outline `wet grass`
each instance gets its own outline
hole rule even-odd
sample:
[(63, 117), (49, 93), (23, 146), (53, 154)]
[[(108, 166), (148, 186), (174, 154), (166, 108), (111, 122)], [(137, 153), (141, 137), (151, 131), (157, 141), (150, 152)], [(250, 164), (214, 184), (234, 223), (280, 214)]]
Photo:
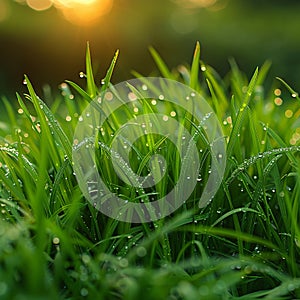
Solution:
[[(94, 82), (89, 48), (86, 57), (86, 70), (82, 77), (86, 84), (85, 88), (68, 81), (60, 86), (61, 94), (46, 104), (35, 92), (29, 78), (25, 78), (28, 91), (26, 95), (17, 95), (19, 106), (14, 108), (7, 99), (2, 99), (10, 122), (1, 123), (0, 158), (0, 203), (1, 207), (0, 232), (0, 299), (245, 299), (300, 299), (300, 233), (299, 218), (300, 182), (299, 146), (300, 134), (300, 100), (297, 93), (282, 80), (277, 80), (271, 88), (266, 91), (264, 84), (270, 66), (268, 62), (255, 71), (249, 80), (232, 60), (231, 71), (225, 78), (221, 78), (213, 68), (200, 60), (200, 46), (197, 44), (191, 65), (181, 65), (171, 71), (154, 48), (150, 50), (158, 68), (157, 75), (183, 82), (199, 92), (212, 106), (222, 126), (227, 145), (227, 164), (224, 179), (212, 202), (204, 208), (195, 210), (194, 204), (199, 202), (199, 193), (203, 188), (203, 181), (199, 180), (196, 189), (188, 201), (171, 216), (155, 222), (142, 224), (123, 223), (109, 218), (99, 212), (84, 198), (75, 178), (72, 161), (72, 147), (74, 130), (86, 105), (97, 95), (108, 87), (118, 54), (114, 58), (100, 85)], [(108, 178), (115, 173), (108, 161), (104, 173)], [(140, 148), (142, 157), (150, 156), (148, 148)], [(125, 188), (117, 180), (114, 186), (126, 193)], [(172, 144), (164, 144), (166, 154), (170, 153)], [(178, 170), (179, 161), (172, 161), (174, 168)]]

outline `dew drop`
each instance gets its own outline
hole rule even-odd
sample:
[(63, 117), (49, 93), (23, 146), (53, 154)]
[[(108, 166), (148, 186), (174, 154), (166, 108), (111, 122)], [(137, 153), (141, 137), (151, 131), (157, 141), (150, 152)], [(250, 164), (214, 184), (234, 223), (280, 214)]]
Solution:
[(137, 100), (137, 97), (133, 92), (129, 92), (131, 93), (128, 93), (128, 98), (130, 101), (134, 101)]
[(58, 237), (54, 237), (52, 242), (53, 242), (54, 245), (58, 245), (60, 243), (60, 239)]
[(298, 97), (298, 93), (293, 93), (290, 95), (294, 98)]

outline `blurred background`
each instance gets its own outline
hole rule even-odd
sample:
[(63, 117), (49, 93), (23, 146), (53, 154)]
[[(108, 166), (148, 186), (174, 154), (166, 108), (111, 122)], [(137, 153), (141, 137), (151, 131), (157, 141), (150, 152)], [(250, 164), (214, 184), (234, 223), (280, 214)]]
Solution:
[(156, 48), (171, 69), (182, 63), (190, 63), (196, 41), (200, 40), (202, 60), (211, 65), (222, 75), (229, 71), (228, 58), (234, 57), (241, 69), (250, 77), (254, 69), (268, 59), (272, 61), (271, 78), (279, 75), (300, 91), (300, 39), (299, 35), (300, 25), (300, 0), (282, 0), (146, 0), (0, 0), (0, 95), (13, 96), (16, 91), (22, 92), (26, 90), (22, 84), (24, 72), (29, 76), (38, 91), (43, 85), (49, 84), (55, 92), (59, 84), (68, 78), (80, 84), (79, 72), (84, 69), (86, 42), (90, 42), (92, 57), (96, 72), (96, 79), (100, 82), (113, 56), (116, 49), (120, 49), (120, 55), (113, 79), (115, 83), (132, 77), (131, 71), (135, 70), (147, 76), (155, 69), (155, 65), (149, 53), (149, 46)]

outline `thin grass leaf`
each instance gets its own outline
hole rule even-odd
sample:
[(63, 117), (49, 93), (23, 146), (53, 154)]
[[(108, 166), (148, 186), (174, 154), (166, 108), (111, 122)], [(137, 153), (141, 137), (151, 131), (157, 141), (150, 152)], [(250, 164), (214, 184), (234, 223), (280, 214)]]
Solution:
[[(30, 81), (29, 82), (29, 78), (25, 75), (25, 77), (30, 95), (36, 110), (40, 116), (43, 116), (44, 122), (43, 121), (44, 129), (48, 132), (47, 136), (52, 136), (48, 128), (48, 130), (46, 129), (50, 126), (58, 137), (63, 148), (65, 153), (70, 160), (72, 159), (72, 146), (67, 136), (63, 130), (61, 126), (46, 104), (40, 99), (37, 97)], [(47, 123), (46, 121), (45, 117), (46, 119), (47, 117)]]
[(86, 100), (89, 103), (93, 101), (93, 98), (78, 85), (75, 83), (71, 81), (67, 80), (64, 81), (69, 84), (75, 89), (78, 94), (82, 96), (82, 98)]
[(156, 50), (152, 47), (150, 47), (149, 50), (159, 70), (164, 78), (167, 78), (172, 79), (173, 77), (172, 73), (169, 70), (167, 66), (161, 57)]
[(298, 92), (297, 92), (289, 85), (281, 78), (280, 77), (276, 77), (276, 79), (280, 81), (288, 90), (291, 94), (291, 96), (299, 101), (300, 101), (299, 95)]
[(200, 43), (197, 41), (194, 53), (193, 58), (191, 69), (190, 86), (193, 89), (197, 90), (198, 86), (199, 76), (200, 55)]
[(103, 92), (109, 87), (109, 83), (110, 83), (113, 72), (118, 59), (119, 54), (119, 50), (118, 49), (115, 53), (115, 54), (108, 69), (104, 78), (102, 81), (103, 84), (101, 88), (101, 92)]
[(86, 69), (87, 87), (87, 92), (90, 97), (93, 98), (97, 95), (98, 90), (95, 83), (92, 67), (91, 57), (90, 52), (90, 48), (89, 43), (87, 43), (86, 54)]

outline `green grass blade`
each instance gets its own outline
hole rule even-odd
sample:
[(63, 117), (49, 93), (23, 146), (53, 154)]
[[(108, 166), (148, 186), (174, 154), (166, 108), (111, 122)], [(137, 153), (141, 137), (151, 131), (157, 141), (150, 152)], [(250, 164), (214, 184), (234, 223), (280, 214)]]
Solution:
[(87, 92), (90, 97), (93, 98), (97, 95), (98, 90), (95, 83), (92, 67), (91, 57), (90, 52), (90, 48), (89, 43), (87, 43), (86, 54), (86, 69), (87, 87)]
[(152, 47), (150, 47), (149, 50), (157, 66), (163, 77), (168, 78), (173, 78), (173, 76), (171, 72), (169, 70), (167, 66), (161, 57), (156, 50)]
[(198, 86), (199, 76), (200, 55), (200, 43), (197, 41), (194, 53), (193, 58), (191, 69), (190, 86), (193, 89), (197, 90)]

